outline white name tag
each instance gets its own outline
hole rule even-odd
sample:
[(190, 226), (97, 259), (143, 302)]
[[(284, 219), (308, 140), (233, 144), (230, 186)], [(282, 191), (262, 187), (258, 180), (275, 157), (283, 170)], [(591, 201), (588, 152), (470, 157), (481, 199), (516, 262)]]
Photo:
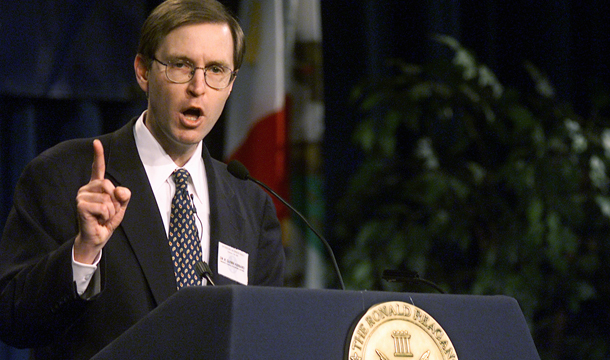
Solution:
[(248, 285), (248, 260), (249, 254), (240, 250), (227, 245), (219, 241), (218, 258), (218, 272), (219, 274), (244, 285)]

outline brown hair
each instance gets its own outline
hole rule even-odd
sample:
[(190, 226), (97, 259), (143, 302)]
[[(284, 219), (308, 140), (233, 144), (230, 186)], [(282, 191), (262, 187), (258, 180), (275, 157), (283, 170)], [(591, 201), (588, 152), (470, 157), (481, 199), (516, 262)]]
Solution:
[(207, 23), (227, 24), (231, 30), (233, 41), (233, 49), (234, 71), (240, 69), (245, 51), (245, 43), (243, 31), (234, 16), (219, 2), (215, 0), (166, 0), (154, 9), (144, 23), (142, 28), (138, 50), (139, 54), (149, 61), (152, 61), (156, 51), (165, 37), (173, 30), (181, 26), (190, 24)]

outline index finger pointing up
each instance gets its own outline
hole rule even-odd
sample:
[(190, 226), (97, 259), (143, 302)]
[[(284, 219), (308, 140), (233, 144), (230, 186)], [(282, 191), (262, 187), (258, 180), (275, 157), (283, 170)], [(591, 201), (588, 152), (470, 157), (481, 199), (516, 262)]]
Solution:
[(97, 138), (93, 142), (94, 157), (92, 167), (91, 180), (99, 180), (104, 179), (105, 171), (105, 163), (103, 146), (101, 142)]

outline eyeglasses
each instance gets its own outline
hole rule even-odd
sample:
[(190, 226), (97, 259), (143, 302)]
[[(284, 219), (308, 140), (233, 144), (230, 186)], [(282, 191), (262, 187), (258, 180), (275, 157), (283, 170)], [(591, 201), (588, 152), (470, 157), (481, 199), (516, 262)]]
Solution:
[(197, 69), (202, 69), (204, 73), (204, 78), (207, 85), (213, 89), (220, 90), (228, 87), (231, 82), (235, 77), (237, 73), (229, 68), (221, 65), (216, 64), (205, 67), (197, 67), (189, 62), (182, 60), (163, 62), (153, 57), (153, 60), (165, 66), (165, 71), (167, 79), (171, 82), (181, 84), (189, 82), (194, 76)]

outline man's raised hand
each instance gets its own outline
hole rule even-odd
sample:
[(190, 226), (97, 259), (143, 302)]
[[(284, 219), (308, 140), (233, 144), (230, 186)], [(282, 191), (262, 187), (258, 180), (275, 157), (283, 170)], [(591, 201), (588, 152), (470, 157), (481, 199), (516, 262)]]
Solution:
[(105, 161), (102, 143), (96, 139), (93, 143), (94, 156), (90, 182), (79, 189), (76, 199), (79, 225), (79, 232), (75, 240), (74, 249), (74, 256), (76, 261), (89, 264), (93, 263), (100, 251), (105, 245), (115, 229), (120, 225), (131, 196), (130, 190), (124, 187), (115, 187), (110, 180), (105, 179)]

